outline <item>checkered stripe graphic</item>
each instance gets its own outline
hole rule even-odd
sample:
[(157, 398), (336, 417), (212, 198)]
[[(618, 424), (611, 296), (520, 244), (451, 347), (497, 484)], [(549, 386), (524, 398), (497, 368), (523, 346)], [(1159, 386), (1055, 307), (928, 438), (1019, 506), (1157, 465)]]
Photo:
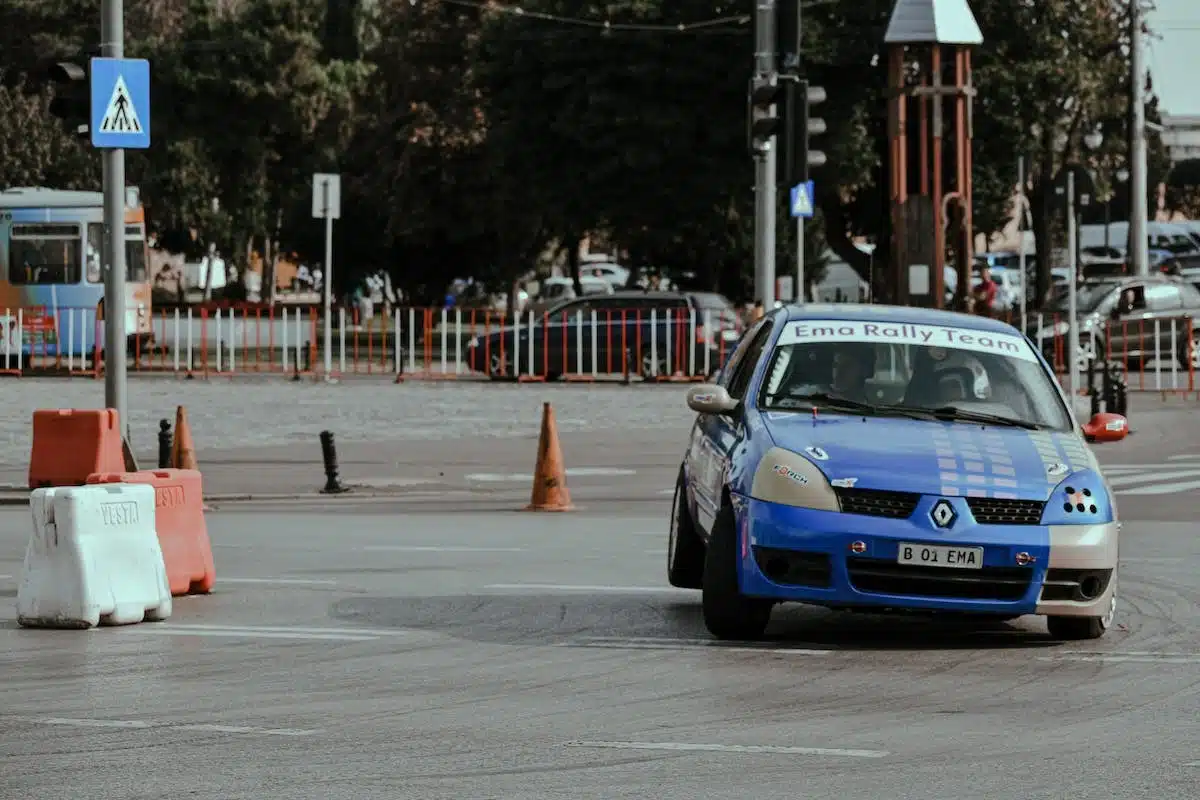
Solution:
[(941, 483), (941, 493), (945, 496), (992, 497), (999, 499), (1016, 499), (1018, 484), (1012, 456), (1004, 442), (1004, 438), (993, 431), (980, 429), (973, 426), (955, 425), (934, 430), (933, 436)]

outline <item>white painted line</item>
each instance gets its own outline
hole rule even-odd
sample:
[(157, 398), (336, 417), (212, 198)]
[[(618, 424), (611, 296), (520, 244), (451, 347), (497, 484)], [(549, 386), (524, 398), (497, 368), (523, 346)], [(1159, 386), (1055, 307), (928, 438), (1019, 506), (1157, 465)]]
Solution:
[(833, 650), (802, 648), (782, 647), (766, 644), (737, 646), (713, 639), (685, 639), (666, 637), (582, 637), (571, 644), (578, 645), (633, 646), (663, 648), (692, 648), (735, 649), (739, 651), (774, 652), (808, 655), (828, 655), (837, 652)]
[(12, 575), (4, 574), (0, 574), (0, 579), (12, 579), (13, 577)]
[[(110, 629), (124, 633), (139, 633), (151, 635), (283, 639), (341, 641), (373, 641), (386, 636), (406, 635), (404, 631), (399, 631), (263, 626), (182, 625), (178, 624), (148, 624)], [(92, 630), (103, 631), (107, 629), (98, 628)]]
[(674, 495), (676, 490), (673, 488), (669, 489), (661, 490), (657, 493), (662, 496), (669, 496)]
[(1173, 664), (1185, 664), (1200, 663), (1200, 656), (1194, 655), (1157, 655), (1153, 654), (1133, 655), (1114, 654), (1110, 655), (1067, 655), (1048, 657), (1039, 657), (1038, 660), (1045, 661), (1051, 661), (1115, 663), (1150, 663)]
[(613, 642), (579, 642), (577, 643), (560, 643), (554, 646), (594, 649), (625, 650), (638, 650), (659, 652), (670, 651), (674, 652), (710, 650), (724, 652), (798, 656), (818, 656), (827, 654), (832, 651), (827, 651), (796, 648), (781, 648), (728, 645), (719, 642), (701, 643), (656, 644), (629, 642), (625, 643)]
[(26, 721), (40, 724), (76, 727), (119, 728), (147, 728), (152, 727), (152, 723), (138, 720), (102, 720), (55, 718), (33, 718)]
[(606, 477), (629, 476), (637, 474), (635, 470), (624, 468), (602, 467), (580, 467), (576, 468), (567, 468), (564, 473), (569, 477)]
[(1159, 484), (1165, 481), (1183, 478), (1193, 478), (1200, 477), (1200, 469), (1192, 469), (1183, 471), (1160, 471), (1144, 473), (1117, 475), (1107, 480), (1115, 489), (1140, 483), (1152, 482)]
[(1194, 762), (1186, 763), (1182, 766), (1189, 767), (1200, 767), (1200, 761), (1196, 761)]
[(52, 718), (25, 718), (24, 721), (37, 724), (78, 727), (132, 729), (165, 728), (223, 733), (235, 733), (284, 736), (306, 736), (318, 734), (321, 730), (291, 729), (273, 729), (252, 727), (210, 724), (184, 724), (164, 723), (140, 720), (111, 720)]
[(1172, 461), (1187, 460), (1200, 460), (1200, 454), (1180, 454), (1176, 455), (1168, 456), (1168, 460)]
[[(612, 477), (637, 475), (636, 470), (621, 468), (599, 467), (577, 467), (565, 469), (566, 477)], [(466, 480), (478, 482), (528, 482), (533, 480), (533, 475), (529, 473), (471, 473), (464, 476)]]
[(187, 730), (206, 731), (225, 733), (238, 733), (297, 737), (315, 735), (323, 732), (319, 730), (297, 729), (265, 729), (246, 726), (235, 726), (208, 724), (185, 724), (164, 726)]
[(166, 636), (188, 636), (218, 638), (240, 638), (265, 639), (339, 641), (358, 642), (375, 641), (379, 637), (337, 634), (288, 633), (263, 631), (229, 631), (194, 629), (190, 630), (171, 629), (156, 625), (138, 625), (123, 629), (134, 635), (140, 634)]
[(273, 578), (234, 578), (222, 577), (218, 580), (223, 583), (248, 584), (257, 584), (302, 585), (336, 585), (337, 582), (333, 580)]
[(673, 593), (690, 591), (671, 587), (656, 586), (650, 587), (598, 585), (567, 585), (545, 584), (488, 584), (484, 589), (518, 591), (572, 591), (602, 593)]
[[(1120, 494), (1127, 495), (1143, 496), (1150, 495), (1158, 495), (1189, 492), (1200, 489), (1200, 480), (1191, 480), (1145, 486), (1132, 489), (1122, 489)], [(1197, 472), (1193, 475), (1200, 476), (1200, 472)]]
[(849, 749), (748, 745), (695, 744), (691, 743), (659, 742), (578, 741), (563, 743), (563, 747), (596, 748), (635, 750), (687, 751), (734, 753), (760, 753), (873, 758), (881, 758), (890, 755), (888, 751)]
[(381, 545), (379, 546), (366, 546), (360, 549), (364, 551), (379, 552), (414, 552), (479, 553), (526, 552), (527, 548), (499, 547), (446, 546), (422, 546), (390, 545)]

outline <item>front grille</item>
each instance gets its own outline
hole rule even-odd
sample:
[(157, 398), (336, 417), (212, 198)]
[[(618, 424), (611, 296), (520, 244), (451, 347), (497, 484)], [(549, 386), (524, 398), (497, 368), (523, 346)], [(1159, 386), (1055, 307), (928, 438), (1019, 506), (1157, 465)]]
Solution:
[(1045, 504), (1043, 501), (970, 497), (966, 502), (977, 523), (993, 525), (1036, 525), (1040, 524)]
[(1021, 599), (1029, 589), (1033, 574), (1032, 569), (1025, 567), (984, 567), (980, 569), (956, 569), (903, 565), (883, 560), (852, 557), (846, 559), (849, 580), (856, 589), (863, 593), (976, 600), (1014, 601)]
[(792, 586), (804, 586), (816, 588), (828, 588), (832, 583), (832, 575), (831, 560), (829, 554), (761, 547), (754, 547), (754, 555), (758, 567), (769, 580), (776, 584)]
[(840, 502), (842, 512), (846, 513), (897, 519), (905, 519), (911, 516), (920, 498), (919, 494), (913, 493), (863, 489), (837, 489), (836, 492)]

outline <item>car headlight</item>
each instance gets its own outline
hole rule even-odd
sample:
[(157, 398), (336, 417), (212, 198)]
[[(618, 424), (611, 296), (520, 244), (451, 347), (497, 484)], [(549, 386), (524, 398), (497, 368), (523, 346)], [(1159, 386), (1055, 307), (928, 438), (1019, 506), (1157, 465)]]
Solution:
[(1043, 512), (1041, 525), (1094, 525), (1112, 522), (1115, 518), (1115, 510), (1107, 488), (1099, 474), (1092, 470), (1083, 470), (1072, 474), (1057, 485), (1051, 493)]
[(811, 461), (796, 453), (774, 446), (762, 457), (752, 481), (750, 495), (756, 500), (816, 510), (837, 512), (841, 510), (837, 495), (825, 476)]

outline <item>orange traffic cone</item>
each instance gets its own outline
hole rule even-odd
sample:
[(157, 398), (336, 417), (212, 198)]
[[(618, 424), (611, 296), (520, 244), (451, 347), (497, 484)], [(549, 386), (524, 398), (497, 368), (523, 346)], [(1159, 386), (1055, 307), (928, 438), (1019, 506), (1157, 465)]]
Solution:
[(573, 509), (567, 486), (562, 454), (553, 410), (549, 402), (545, 402), (538, 448), (538, 454), (533, 481), (531, 501), (525, 511), (568, 511)]
[(182, 405), (177, 407), (177, 412), (171, 462), (172, 468), (178, 469), (199, 470), (194, 450), (194, 445), (187, 418), (186, 409)]

